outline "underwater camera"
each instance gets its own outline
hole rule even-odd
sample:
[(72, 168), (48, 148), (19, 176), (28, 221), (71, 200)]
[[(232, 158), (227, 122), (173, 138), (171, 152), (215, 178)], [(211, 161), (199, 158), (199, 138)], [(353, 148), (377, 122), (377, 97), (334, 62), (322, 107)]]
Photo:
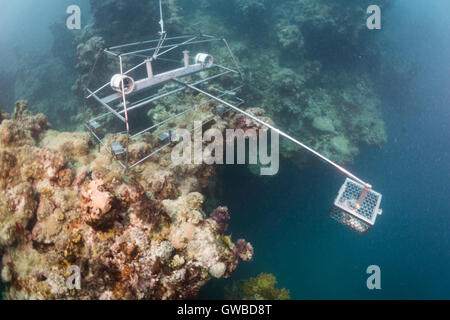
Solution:
[(122, 93), (122, 81), (123, 83), (123, 89), (125, 94), (129, 94), (133, 92), (135, 87), (135, 83), (134, 79), (129, 76), (120, 74), (117, 74), (113, 76), (111, 80), (110, 85), (113, 90), (117, 92)]
[(210, 55), (204, 53), (200, 53), (196, 55), (195, 59), (195, 63), (203, 65), (204, 67), (208, 67), (212, 66), (213, 62), (213, 57)]

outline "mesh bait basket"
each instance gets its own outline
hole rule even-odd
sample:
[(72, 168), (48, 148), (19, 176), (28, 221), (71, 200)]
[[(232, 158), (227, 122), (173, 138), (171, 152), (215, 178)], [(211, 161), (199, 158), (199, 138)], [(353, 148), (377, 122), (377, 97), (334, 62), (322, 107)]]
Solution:
[(366, 190), (363, 185), (356, 182), (351, 179), (347, 178), (345, 182), (340, 189), (337, 197), (332, 207), (329, 212), (329, 216), (341, 223), (360, 233), (365, 233), (374, 225), (377, 215), (381, 214), (380, 204), (382, 195), (372, 190)]

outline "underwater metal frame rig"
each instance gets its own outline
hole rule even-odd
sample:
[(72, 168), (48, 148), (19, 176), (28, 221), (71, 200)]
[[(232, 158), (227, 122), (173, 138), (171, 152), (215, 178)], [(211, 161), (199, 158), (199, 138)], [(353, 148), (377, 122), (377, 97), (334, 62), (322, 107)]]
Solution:
[[(162, 4), (159, 0), (161, 30), (157, 39), (124, 44), (104, 49), (103, 53), (118, 59), (119, 73), (112, 76), (111, 80), (96, 90), (86, 89), (88, 93), (87, 99), (94, 98), (107, 112), (88, 120), (86, 127), (94, 138), (127, 170), (132, 169), (170, 146), (172, 130), (161, 131), (158, 137), (159, 147), (131, 163), (128, 148), (131, 141), (163, 126), (175, 119), (206, 106), (212, 108), (214, 116), (202, 120), (201, 126), (213, 121), (228, 111), (233, 110), (250, 118), (303, 148), (332, 166), (348, 177), (342, 186), (329, 212), (330, 217), (360, 233), (366, 233), (375, 223), (376, 217), (382, 213), (380, 206), (382, 195), (372, 190), (372, 186), (318, 152), (277, 128), (240, 108), (244, 101), (236, 95), (243, 86), (243, 79), (240, 67), (226, 39), (204, 34), (168, 37), (164, 27)], [(133, 134), (129, 119), (130, 113), (143, 107), (190, 89), (210, 99), (193, 106), (154, 124), (139, 129)], [(206, 43), (222, 43), (233, 65), (217, 64), (212, 55), (200, 51), (195, 55), (193, 64), (188, 48)], [(116, 132), (115, 136), (126, 135), (125, 143), (118, 141), (108, 143), (100, 137), (101, 121), (112, 117), (125, 124), (125, 131)], [(214, 88), (210, 83), (230, 76), (239, 83), (235, 87), (225, 90)], [(124, 62), (129, 57), (139, 58), (140, 61), (124, 72)], [(198, 86), (208, 84), (210, 89), (217, 91), (216, 95)], [(141, 70), (141, 78), (137, 81), (130, 75)], [(161, 88), (156, 93), (139, 97), (142, 93)], [(175, 68), (167, 68), (167, 62), (181, 64)], [(183, 60), (170, 59), (177, 52)], [(164, 72), (154, 73), (154, 69), (160, 69)], [(200, 75), (200, 79), (191, 79), (196, 75)], [(206, 70), (212, 74), (205, 75)], [(141, 69), (145, 69), (143, 77)], [(189, 77), (187, 81), (182, 80)]]
[[(121, 45), (103, 50), (107, 54), (117, 58), (119, 62), (120, 73), (114, 75), (108, 83), (93, 91), (88, 88), (88, 98), (93, 98), (106, 109), (106, 112), (89, 120), (86, 126), (94, 138), (99, 141), (108, 152), (117, 159), (123, 168), (132, 169), (170, 145), (170, 130), (161, 134), (158, 138), (162, 144), (160, 148), (130, 164), (127, 147), (130, 141), (139, 138), (144, 134), (167, 124), (175, 119), (194, 111), (210, 103), (218, 98), (232, 97), (234, 104), (239, 106), (245, 102), (235, 95), (242, 86), (241, 72), (236, 62), (234, 69), (215, 63), (211, 55), (203, 53), (197, 53), (192, 64), (189, 51), (185, 50), (194, 45), (211, 42), (222, 42), (227, 49), (233, 61), (236, 61), (226, 40), (208, 35), (188, 35), (169, 38), (164, 37), (164, 43), (173, 42), (165, 45), (159, 40), (153, 40)], [(221, 90), (206, 102), (192, 106), (190, 108), (150, 126), (142, 128), (133, 134), (133, 127), (129, 120), (130, 113), (150, 104), (154, 104), (160, 100), (184, 91), (188, 88), (205, 84), (227, 76), (233, 76), (240, 84), (230, 90)], [(127, 142), (124, 146), (121, 142), (114, 142), (109, 147), (99, 135), (98, 131), (101, 126), (100, 120), (105, 120), (110, 114), (125, 124), (125, 131), (119, 132), (127, 135)], [(123, 59), (129, 56), (144, 57), (142, 61), (125, 72)], [(159, 62), (166, 63), (182, 63), (182, 66), (158, 74), (154, 74), (155, 67), (162, 68)], [(184, 82), (180, 79), (207, 71), (212, 74), (190, 82)], [(182, 50), (183, 60), (177, 61), (162, 57), (173, 51), (178, 51)], [(129, 74), (138, 71), (141, 67), (146, 69), (146, 76), (136, 81)], [(121, 49), (155, 43), (159, 42), (157, 46), (152, 46), (143, 49), (121, 52)], [(152, 94), (138, 99), (134, 99), (139, 95), (156, 88), (161, 88), (156, 94)], [(217, 115), (221, 116), (231, 108), (224, 110), (217, 110)], [(204, 121), (203, 125), (214, 120), (215, 116)], [(172, 88), (169, 82), (174, 83), (177, 88)], [(152, 51), (151, 55), (144, 54)], [(110, 92), (105, 95), (105, 90)]]

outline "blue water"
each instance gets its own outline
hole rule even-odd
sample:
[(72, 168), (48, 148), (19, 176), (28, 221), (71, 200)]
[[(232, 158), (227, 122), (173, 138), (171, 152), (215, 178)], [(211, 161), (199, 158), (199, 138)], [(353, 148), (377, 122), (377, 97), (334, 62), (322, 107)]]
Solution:
[[(240, 265), (232, 279), (245, 279), (256, 275), (260, 272), (270, 272), (276, 275), (280, 286), (290, 289), (292, 299), (450, 299), (449, 191), (450, 187), (450, 36), (450, 3), (443, 1), (397, 1), (389, 16), (389, 30), (385, 29), (381, 32), (391, 32), (390, 48), (402, 53), (408, 59), (418, 61), (420, 68), (413, 85), (415, 95), (402, 101), (402, 107), (387, 100), (383, 102), (383, 112), (387, 127), (388, 142), (382, 149), (364, 148), (350, 169), (372, 183), (375, 189), (383, 194), (383, 215), (378, 217), (376, 225), (364, 236), (353, 233), (325, 216), (344, 178), (317, 160), (314, 168), (301, 170), (284, 160), (278, 176), (261, 180), (247, 172), (245, 168), (225, 167), (222, 175), (225, 197), (222, 202), (229, 206), (232, 217), (231, 229), (234, 238), (244, 237), (255, 245), (255, 258), (253, 262)], [(366, 286), (366, 267), (377, 264), (381, 269), (381, 290), (368, 290)], [(220, 297), (219, 290), (229, 280), (209, 284), (201, 294), (206, 298)]]
[(65, 17), (66, 8), (70, 5), (75, 4), (81, 7), (82, 13), (82, 20), (84, 24), (90, 19), (89, 0), (39, 0), (39, 2), (32, 0), (18, 0), (14, 1), (2, 1), (0, 13), (0, 48), (7, 52), (12, 47), (25, 48), (28, 50), (41, 50), (44, 52), (48, 52), (53, 40), (51, 33), (49, 29), (49, 25)]

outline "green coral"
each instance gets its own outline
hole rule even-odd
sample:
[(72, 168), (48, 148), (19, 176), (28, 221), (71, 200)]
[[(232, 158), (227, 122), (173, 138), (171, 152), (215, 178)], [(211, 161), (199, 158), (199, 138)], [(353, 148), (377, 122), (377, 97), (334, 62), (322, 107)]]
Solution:
[(322, 132), (333, 133), (335, 132), (335, 128), (332, 120), (326, 117), (315, 117), (312, 124), (314, 128)]
[(286, 300), (290, 298), (289, 294), (289, 290), (284, 288), (280, 289), (276, 289), (275, 286), (277, 283), (276, 277), (274, 275), (267, 273), (262, 273), (258, 275), (258, 276), (242, 282), (242, 289), (244, 296), (249, 299), (260, 300)]

